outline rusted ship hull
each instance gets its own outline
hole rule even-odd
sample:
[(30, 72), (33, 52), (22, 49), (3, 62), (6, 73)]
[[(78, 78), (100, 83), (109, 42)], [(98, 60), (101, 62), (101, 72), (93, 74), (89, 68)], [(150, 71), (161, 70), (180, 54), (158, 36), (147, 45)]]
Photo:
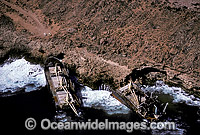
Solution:
[[(121, 91), (119, 90), (115, 90), (111, 89), (112, 95), (112, 96), (122, 103), (123, 104), (129, 108), (133, 111), (137, 113), (138, 113), (138, 109), (139, 109), (136, 104), (137, 103), (133, 103), (131, 100), (131, 97), (129, 98), (118, 91)], [(139, 112), (139, 116), (144, 117), (140, 114)]]
[(112, 96), (126, 106), (132, 110), (135, 111), (137, 110), (135, 106), (125, 97), (123, 96), (119, 93), (113, 90), (112, 91)]
[(112, 91), (112, 96), (125, 105), (133, 111), (137, 113), (142, 119), (148, 119), (152, 121), (153, 120), (157, 120), (162, 118), (163, 114), (165, 114), (166, 106), (167, 108), (168, 103), (167, 103), (164, 105), (160, 106), (160, 104), (157, 99), (157, 97), (153, 97), (152, 95), (147, 95), (144, 93), (142, 91), (137, 85), (131, 82), (129, 82), (131, 83), (121, 88), (116, 90), (110, 89), (111, 93)]
[(77, 96), (77, 92), (76, 92), (74, 83), (72, 81), (69, 76), (69, 72), (68, 69), (66, 69), (63, 63), (58, 59), (54, 57), (49, 57), (45, 62), (45, 74), (49, 90), (50, 90), (53, 96), (55, 102), (55, 106), (60, 109), (71, 109), (78, 117), (79, 115), (79, 114), (77, 110), (81, 105), (81, 101), (79, 97)]

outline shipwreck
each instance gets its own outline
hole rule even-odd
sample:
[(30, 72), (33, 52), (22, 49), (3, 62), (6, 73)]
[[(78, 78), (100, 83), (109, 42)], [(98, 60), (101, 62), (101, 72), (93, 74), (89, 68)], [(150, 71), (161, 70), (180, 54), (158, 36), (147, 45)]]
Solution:
[[(48, 85), (48, 87), (53, 95), (56, 107), (60, 109), (69, 109), (69, 108), (73, 111), (76, 116), (80, 116), (78, 110), (77, 112), (77, 108), (80, 108), (82, 105), (82, 100), (80, 95), (79, 97), (75, 88), (75, 85), (70, 77), (69, 72), (69, 71), (64, 65), (61, 60), (58, 59), (54, 57), (49, 57), (45, 62), (45, 73)], [(107, 90), (111, 91), (111, 95), (123, 104), (135, 112), (142, 118), (148, 120), (157, 120), (161, 118), (166, 112), (166, 109), (168, 105), (168, 103), (162, 103), (162, 104), (158, 101), (157, 96), (153, 96), (153, 94), (147, 94), (142, 91), (139, 84), (135, 83), (130, 79), (128, 84), (120, 88), (115, 90), (109, 87)]]
[(144, 93), (141, 89), (139, 84), (133, 83), (133, 81), (131, 80), (129, 80), (129, 84), (126, 85), (116, 90), (111, 89), (113, 88), (108, 89), (113, 93), (111, 95), (114, 97), (123, 104), (138, 114), (140, 117), (141, 118), (152, 121), (160, 119), (166, 114), (166, 109), (168, 105), (168, 103), (160, 103), (158, 99), (157, 100), (158, 96), (153, 96), (153, 94), (152, 93), (148, 94)]
[(58, 59), (54, 57), (49, 57), (45, 62), (45, 74), (49, 90), (50, 90), (53, 96), (55, 103), (56, 108), (63, 109), (71, 109), (77, 117), (78, 115), (79, 117), (79, 113), (77, 108), (81, 107), (82, 104), (81, 99), (77, 94), (77, 92), (75, 88), (75, 85), (69, 75), (69, 71), (64, 65), (61, 60)]

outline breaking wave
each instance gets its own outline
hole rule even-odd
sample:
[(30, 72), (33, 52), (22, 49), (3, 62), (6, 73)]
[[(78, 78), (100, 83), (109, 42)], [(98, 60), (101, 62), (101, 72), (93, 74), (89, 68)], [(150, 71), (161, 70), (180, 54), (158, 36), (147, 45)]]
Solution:
[(113, 97), (111, 96), (111, 92), (104, 90), (93, 90), (90, 88), (86, 86), (85, 86), (81, 92), (83, 96), (83, 103), (84, 107), (89, 107), (97, 109), (101, 109), (105, 111), (106, 113), (111, 115), (114, 114), (128, 114), (130, 110), (129, 108), (128, 108)]
[[(8, 93), (13, 93), (18, 92), (21, 90), (25, 90), (25, 92), (29, 92), (35, 90), (36, 90), (41, 87), (43, 87), (46, 85), (46, 81), (44, 71), (44, 69), (39, 65), (32, 64), (23, 58), (14, 60), (9, 59), (5, 64), (0, 67), (0, 93), (4, 93), (3, 94), (10, 92)], [(9, 62), (10, 61), (12, 62)]]
[(173, 98), (173, 102), (176, 103), (186, 103), (187, 105), (196, 106), (200, 106), (200, 99), (195, 97), (192, 95), (190, 95), (180, 88), (178, 87), (170, 87), (167, 85), (162, 81), (156, 81), (156, 85), (154, 86), (144, 86), (142, 89), (146, 92), (157, 92), (171, 95)]

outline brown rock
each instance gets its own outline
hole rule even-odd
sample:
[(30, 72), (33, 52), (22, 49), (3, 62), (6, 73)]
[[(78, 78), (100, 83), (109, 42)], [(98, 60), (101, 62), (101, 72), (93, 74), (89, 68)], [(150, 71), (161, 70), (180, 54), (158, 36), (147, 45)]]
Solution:
[(72, 34), (78, 31), (74, 28), (68, 28), (67, 31), (68, 33)]

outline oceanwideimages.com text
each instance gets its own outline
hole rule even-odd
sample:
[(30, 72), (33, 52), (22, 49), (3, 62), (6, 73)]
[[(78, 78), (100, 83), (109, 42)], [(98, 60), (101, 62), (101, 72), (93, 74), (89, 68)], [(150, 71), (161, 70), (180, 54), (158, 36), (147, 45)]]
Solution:
[[(173, 122), (153, 122), (149, 123), (145, 122), (112, 122), (107, 119), (104, 120), (106, 121), (100, 121), (97, 119), (96, 118), (93, 122), (91, 119), (87, 119), (89, 120), (85, 122), (59, 122), (51, 121), (48, 119), (43, 119), (42, 121), (41, 119), (40, 125), (43, 130), (124, 130), (128, 132), (129, 133), (133, 132), (135, 130), (155, 130), (153, 129), (162, 130), (175, 130), (176, 128), (176, 124)], [(32, 118), (28, 118), (25, 122), (25, 127), (29, 130), (34, 130), (32, 129), (36, 127), (36, 121)]]

